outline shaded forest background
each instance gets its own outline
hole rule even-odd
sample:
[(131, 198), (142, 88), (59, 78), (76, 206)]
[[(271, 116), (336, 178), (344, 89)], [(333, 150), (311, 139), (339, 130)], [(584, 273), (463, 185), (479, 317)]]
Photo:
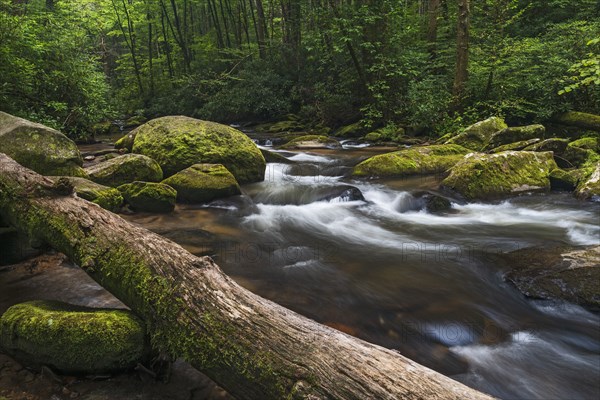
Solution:
[(134, 116), (148, 118), (177, 113), (226, 123), (276, 120), (294, 112), (307, 126), (335, 128), (360, 120), (365, 128), (409, 126), (415, 131), (440, 135), (491, 115), (501, 115), (514, 124), (547, 120), (555, 113), (572, 109), (597, 113), (600, 107), (600, 1), (594, 0), (298, 0), (0, 0), (0, 110), (50, 125), (81, 139), (104, 128), (99, 122)]

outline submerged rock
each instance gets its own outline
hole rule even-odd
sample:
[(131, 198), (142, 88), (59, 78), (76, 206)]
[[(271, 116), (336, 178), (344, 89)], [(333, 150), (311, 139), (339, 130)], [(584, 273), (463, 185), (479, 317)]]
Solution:
[(449, 138), (444, 142), (447, 144), (457, 144), (471, 150), (480, 151), (487, 145), (494, 134), (508, 127), (502, 118), (496, 117), (492, 117), (468, 127), (463, 131)]
[(3, 349), (29, 366), (38, 367), (45, 365), (64, 373), (75, 374), (97, 374), (127, 370), (137, 365), (147, 353), (147, 344), (145, 336), (145, 327), (142, 321), (131, 312), (126, 310), (96, 309), (49, 301), (32, 301), (11, 306), (0, 318), (0, 344)]
[(322, 135), (306, 135), (295, 138), (280, 147), (283, 149), (308, 149), (331, 148), (339, 148), (341, 147), (340, 143), (336, 140)]
[(0, 152), (6, 154), (22, 165), (42, 175), (62, 175), (84, 177), (88, 176), (82, 168), (83, 161), (80, 153), (75, 143), (57, 130), (2, 112), (0, 112)]
[(546, 130), (543, 125), (528, 125), (530, 126), (513, 127), (509, 127), (493, 134), (490, 139), (487, 148), (492, 149), (502, 145), (535, 139), (543, 138)]
[(235, 177), (238, 182), (245, 183), (260, 181), (264, 179), (266, 163), (264, 158), (259, 149), (251, 139), (240, 131), (228, 126), (212, 122), (204, 121), (182, 116), (170, 116), (152, 120), (138, 128), (132, 151), (150, 157), (158, 162), (167, 177), (198, 163), (216, 163), (223, 164)]
[(172, 187), (177, 191), (177, 200), (186, 203), (205, 203), (215, 199), (241, 194), (241, 190), (234, 176), (222, 164), (196, 164), (168, 178), (161, 182)]
[(353, 186), (347, 185), (342, 186), (326, 187), (318, 195), (316, 201), (341, 202), (362, 201), (366, 201), (361, 191), (357, 188)]
[(137, 154), (125, 154), (91, 166), (86, 169), (92, 181), (105, 185), (115, 187), (136, 181), (159, 182), (163, 177), (163, 173), (159, 164), (151, 158)]
[(510, 270), (505, 276), (505, 279), (513, 284), (524, 294), (529, 297), (545, 299), (558, 299), (575, 303), (596, 311), (600, 310), (600, 245), (591, 247), (579, 248), (556, 247), (540, 249), (532, 248), (520, 250), (510, 253), (506, 256), (505, 261)]
[(532, 152), (519, 152), (509, 151), (504, 153), (490, 154), (473, 153), (468, 155), (451, 169), (449, 176), (442, 182), (442, 186), (458, 193), (468, 200), (481, 200), (502, 198), (522, 193), (536, 191), (548, 191), (550, 187), (549, 175), (551, 171), (557, 168), (551, 152), (540, 153)]
[(72, 177), (49, 177), (56, 182), (61, 178), (66, 179), (71, 183), (78, 197), (85, 199), (98, 205), (103, 208), (113, 212), (117, 212), (123, 204), (123, 198), (119, 190), (99, 184), (84, 178)]
[(411, 148), (390, 153), (378, 155), (370, 158), (362, 162), (355, 167), (353, 171), (353, 176), (387, 177), (442, 173), (460, 161), (469, 151), (465, 148), (458, 145), (433, 145), (431, 146)]
[(132, 183), (119, 186), (118, 189), (122, 194), (124, 199), (134, 211), (141, 211), (159, 213), (167, 213), (174, 210), (177, 196), (177, 191), (173, 188), (165, 184), (159, 183), (143, 182), (137, 181)]

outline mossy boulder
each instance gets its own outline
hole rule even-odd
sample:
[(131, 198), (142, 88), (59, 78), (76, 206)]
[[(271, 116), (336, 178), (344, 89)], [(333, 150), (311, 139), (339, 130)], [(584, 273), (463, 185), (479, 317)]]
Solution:
[(119, 190), (99, 184), (84, 178), (74, 177), (51, 177), (49, 178), (56, 182), (61, 178), (67, 179), (73, 187), (78, 197), (82, 198), (99, 205), (101, 207), (110, 211), (115, 212), (119, 211), (123, 204), (124, 200)]
[(360, 122), (357, 122), (352, 124), (341, 127), (334, 132), (334, 136), (344, 138), (357, 138), (363, 136), (367, 132)]
[(205, 203), (220, 198), (241, 194), (239, 185), (232, 173), (220, 164), (196, 164), (164, 180), (163, 183), (172, 187), (177, 191), (177, 200), (186, 203)]
[(546, 130), (544, 126), (539, 124), (537, 125), (532, 125), (517, 127), (509, 127), (493, 134), (490, 139), (486, 147), (489, 149), (497, 148), (496, 147), (512, 143), (525, 141), (538, 138), (543, 138)]
[(550, 187), (549, 175), (551, 171), (557, 168), (551, 152), (544, 153), (507, 151), (502, 153), (490, 154), (473, 153), (466, 156), (450, 170), (450, 174), (442, 183), (442, 187), (455, 191), (468, 200), (485, 200), (503, 198), (526, 192), (539, 191), (548, 191)]
[(568, 145), (588, 150), (592, 150), (599, 153), (600, 149), (600, 139), (597, 137), (584, 137), (586, 138), (581, 138), (570, 143)]
[(569, 142), (568, 139), (556, 138), (549, 138), (527, 146), (524, 150), (527, 151), (543, 152), (552, 151), (556, 155), (562, 155), (565, 151)]
[(255, 143), (247, 136), (241, 132), (231, 127), (217, 123), (204, 121), (182, 116), (171, 116), (152, 120), (138, 128), (132, 152), (151, 157), (159, 163), (167, 177), (198, 163), (216, 163), (223, 164), (235, 177), (238, 182), (245, 183), (260, 181), (264, 179), (266, 164), (265, 160)]
[(514, 151), (523, 150), (532, 145), (539, 142), (542, 139), (536, 138), (533, 139), (516, 142), (496, 147), (489, 151), (491, 153), (498, 153), (512, 150)]
[(596, 131), (600, 131), (600, 115), (578, 112), (574, 111), (570, 111), (555, 116), (553, 119), (556, 122), (563, 125), (570, 126)]
[(336, 140), (332, 138), (326, 136), (320, 135), (305, 135), (293, 139), (287, 143), (280, 147), (283, 149), (306, 149), (329, 148), (339, 148), (341, 147), (340, 143)]
[(600, 246), (577, 247), (553, 246), (549, 248), (530, 248), (515, 251), (504, 256), (504, 264), (510, 268), (504, 279), (516, 286), (524, 295), (534, 298), (561, 300), (572, 302), (595, 311), (600, 311)]
[(142, 182), (139, 181), (119, 186), (118, 189), (125, 200), (133, 210), (158, 213), (167, 213), (172, 211), (175, 206), (177, 195), (177, 191), (173, 188), (165, 184), (160, 183)]
[(463, 131), (445, 141), (446, 144), (457, 144), (471, 150), (479, 151), (485, 148), (494, 134), (508, 127), (502, 118), (496, 117), (492, 117), (468, 127)]
[(86, 177), (86, 173), (82, 167), (83, 163), (82, 157), (75, 143), (57, 130), (2, 112), (0, 112), (0, 153), (4, 153), (22, 165), (44, 175), (60, 175)]
[(567, 191), (571, 192), (575, 190), (580, 178), (577, 171), (566, 171), (560, 168), (552, 170), (549, 176), (551, 187), (552, 190), (561, 191)]
[(424, 147), (417, 147), (379, 155), (370, 158), (362, 162), (355, 167), (353, 171), (353, 175), (359, 177), (363, 176), (374, 177), (389, 177), (440, 173), (445, 171), (460, 161), (470, 150), (458, 145), (433, 145)]
[(594, 166), (590, 166), (585, 168), (584, 177), (580, 180), (578, 185), (576, 189), (576, 194), (578, 198), (585, 199), (590, 199), (600, 201), (600, 162), (596, 162)]
[(131, 312), (126, 310), (91, 309), (58, 302), (42, 301), (33, 301), (12, 306), (0, 317), (0, 345), (7, 352), (27, 365), (35, 367), (48, 366), (62, 373), (75, 374), (99, 374), (127, 370), (137, 365), (147, 354), (147, 344), (145, 336), (145, 327), (142, 321)]
[(163, 177), (163, 173), (159, 164), (149, 157), (138, 154), (126, 154), (102, 162), (89, 167), (86, 170), (91, 180), (97, 183), (108, 186), (115, 187), (136, 181), (159, 182)]
[(132, 152), (133, 146), (137, 132), (138, 131), (134, 130), (132, 131), (115, 142), (115, 148), (118, 149), (123, 149), (129, 151), (127, 152)]
[(560, 160), (558, 160), (561, 167), (580, 167), (589, 166), (599, 161), (600, 161), (600, 155), (594, 151), (578, 147), (572, 145), (568, 145), (563, 153)]

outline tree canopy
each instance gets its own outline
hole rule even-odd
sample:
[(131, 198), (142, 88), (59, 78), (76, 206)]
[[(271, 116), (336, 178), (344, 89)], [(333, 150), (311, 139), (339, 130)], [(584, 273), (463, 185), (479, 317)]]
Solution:
[(600, 3), (595, 0), (456, 0), (278, 0), (0, 0), (0, 109), (48, 124), (79, 137), (89, 135), (95, 123), (124, 116), (141, 115), (148, 117), (178, 114), (225, 122), (273, 120), (293, 112), (308, 122), (333, 128), (360, 120), (367, 128), (396, 124), (436, 134), (443, 133), (482, 117), (499, 114), (514, 122), (540, 121), (565, 110), (597, 111), (600, 107), (598, 44), (600, 28)]

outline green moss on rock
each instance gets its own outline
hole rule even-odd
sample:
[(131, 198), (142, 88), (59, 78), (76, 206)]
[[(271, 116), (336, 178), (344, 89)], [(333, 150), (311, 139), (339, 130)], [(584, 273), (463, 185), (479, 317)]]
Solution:
[(305, 135), (293, 139), (287, 143), (280, 147), (283, 149), (300, 149), (323, 148), (337, 148), (341, 147), (340, 143), (336, 140), (332, 138), (326, 136), (320, 135)]
[(118, 149), (124, 149), (131, 153), (133, 146), (137, 132), (138, 131), (134, 130), (121, 138), (115, 142), (115, 148)]
[(552, 190), (563, 191), (567, 191), (571, 192), (575, 190), (580, 178), (577, 171), (566, 171), (562, 169), (559, 168), (552, 170), (549, 176), (550, 181)]
[(442, 182), (442, 186), (458, 193), (468, 200), (482, 200), (502, 198), (526, 192), (537, 191), (548, 191), (550, 187), (549, 175), (551, 171), (557, 168), (551, 152), (540, 153), (534, 152), (522, 152), (508, 151), (503, 153), (491, 154), (483, 154), (473, 153), (468, 155), (451, 169), (449, 176)]
[(571, 146), (589, 150), (594, 150), (592, 151), (599, 152), (600, 150), (600, 145), (599, 143), (600, 141), (598, 137), (584, 137), (586, 138), (581, 138), (570, 143), (568, 144)]
[(465, 148), (458, 145), (434, 145), (423, 147), (417, 147), (379, 155), (370, 158), (362, 162), (355, 167), (353, 171), (353, 176), (385, 177), (402, 176), (424, 174), (433, 174), (443, 172), (454, 165), (462, 159), (469, 151)]
[(34, 301), (15, 305), (8, 309), (0, 319), (0, 344), (5, 351), (28, 364), (36, 367), (47, 365), (63, 373), (80, 374), (94, 374), (126, 370), (133, 367), (142, 360), (147, 352), (144, 323), (130, 311), (120, 310), (95, 309), (48, 301)]
[(359, 121), (355, 123), (351, 124), (340, 128), (334, 132), (334, 136), (344, 138), (355, 138), (363, 136), (366, 132), (366, 130)]
[[(77, 195), (79, 197), (97, 204), (101, 207), (110, 211), (115, 212), (119, 211), (122, 205), (124, 200), (119, 190), (96, 183), (84, 178), (74, 177), (62, 177), (68, 180), (74, 188)], [(50, 177), (54, 182), (58, 181), (61, 177)]]
[(221, 164), (196, 164), (164, 180), (163, 183), (172, 187), (177, 191), (177, 200), (186, 203), (204, 203), (216, 199), (240, 194), (241, 190), (234, 176)]
[(491, 153), (498, 153), (506, 151), (517, 151), (522, 150), (540, 141), (540, 139), (536, 138), (534, 139), (533, 139), (522, 141), (512, 143), (493, 148), (490, 152)]
[(526, 141), (534, 139), (540, 139), (544, 137), (546, 129), (543, 125), (527, 125), (529, 126), (513, 127), (509, 127), (497, 132), (492, 135), (486, 148), (491, 149), (507, 144)]
[(595, 165), (589, 165), (583, 168), (583, 176), (578, 185), (576, 189), (576, 194), (578, 198), (585, 199), (600, 200), (600, 162), (596, 162)]
[(479, 151), (485, 148), (494, 134), (508, 127), (502, 118), (496, 117), (492, 117), (468, 127), (463, 131), (456, 135), (448, 139), (445, 143), (448, 144), (457, 144), (471, 150)]
[(82, 167), (83, 161), (80, 153), (75, 143), (58, 131), (40, 124), (34, 123), (24, 119), (16, 117), (6, 113), (0, 112), (0, 152), (4, 153), (22, 165), (44, 175), (58, 175), (88, 177)]
[(555, 122), (565, 125), (570, 126), (597, 131), (600, 131), (600, 116), (592, 114), (572, 111), (564, 113), (558, 115), (553, 118)]
[(556, 155), (562, 155), (565, 151), (567, 147), (568, 143), (568, 139), (556, 138), (548, 138), (550, 139), (543, 140), (537, 143), (528, 146), (523, 150), (528, 151), (543, 152), (552, 151)]
[(600, 155), (594, 151), (578, 147), (572, 145), (568, 145), (565, 150), (561, 156), (561, 161), (560, 165), (564, 167), (583, 167), (587, 165), (589, 166), (595, 163), (600, 161)]
[(238, 182), (243, 183), (262, 181), (265, 173), (266, 163), (259, 149), (250, 138), (241, 132), (228, 126), (212, 122), (203, 121), (183, 116), (171, 116), (152, 120), (138, 128), (132, 152), (142, 154), (150, 157), (159, 163), (167, 177), (198, 163), (219, 163), (224, 165), (236, 178)]
[(90, 179), (95, 182), (104, 185), (115, 187), (136, 181), (156, 182), (161, 181), (163, 177), (163, 173), (159, 164), (151, 158), (137, 154), (128, 154), (113, 158), (87, 168)]
[(177, 191), (171, 187), (165, 184), (160, 183), (138, 182), (119, 186), (118, 190), (122, 193), (123, 197), (133, 210), (160, 213), (164, 213), (171, 212), (175, 206), (177, 195)]

